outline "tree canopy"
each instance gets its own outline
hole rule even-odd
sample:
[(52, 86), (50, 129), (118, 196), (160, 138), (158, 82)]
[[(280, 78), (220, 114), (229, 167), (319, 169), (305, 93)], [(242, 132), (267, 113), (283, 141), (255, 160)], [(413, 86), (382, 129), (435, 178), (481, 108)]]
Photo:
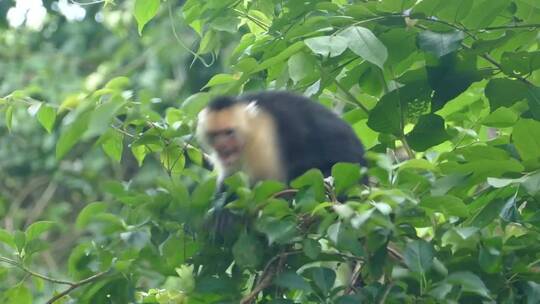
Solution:
[[(0, 302), (8, 304), (45, 303), (540, 303), (540, 2), (533, 0), (210, 0), (206, 1), (114, 0), (83, 1), (21, 0), (0, 2)], [(216, 175), (204, 166), (205, 153), (193, 137), (198, 113), (212, 97), (259, 90), (285, 90), (300, 93), (334, 110), (351, 125), (366, 147), (367, 170), (353, 164), (338, 164), (332, 169), (333, 185), (329, 185), (318, 170), (311, 170), (287, 185), (268, 180), (251, 187), (241, 172), (226, 180), (237, 199), (226, 207), (239, 216), (223, 238), (214, 238), (205, 223), (215, 199)], [(369, 175), (369, 185), (359, 182)]]

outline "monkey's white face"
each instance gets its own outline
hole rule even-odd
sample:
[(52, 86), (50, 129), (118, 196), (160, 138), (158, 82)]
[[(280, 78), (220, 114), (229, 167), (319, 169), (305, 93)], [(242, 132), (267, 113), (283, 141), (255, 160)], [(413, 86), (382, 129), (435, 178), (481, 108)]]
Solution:
[(244, 156), (244, 151), (246, 143), (245, 120), (243, 115), (245, 108), (242, 104), (234, 107), (229, 108), (218, 111), (203, 111), (199, 116), (199, 124), (198, 128), (199, 136), (203, 141), (214, 153), (221, 167), (229, 173), (241, 169)]

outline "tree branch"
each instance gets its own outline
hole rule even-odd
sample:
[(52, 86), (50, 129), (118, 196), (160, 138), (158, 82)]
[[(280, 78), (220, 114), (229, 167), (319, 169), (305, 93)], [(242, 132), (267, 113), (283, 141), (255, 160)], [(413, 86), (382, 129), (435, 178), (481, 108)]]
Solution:
[(65, 296), (75, 289), (92, 282), (100, 278), (105, 275), (110, 271), (108, 270), (106, 271), (100, 272), (94, 275), (82, 280), (72, 284), (71, 286), (62, 292), (54, 296), (49, 300), (45, 303), (47, 304), (51, 304)]

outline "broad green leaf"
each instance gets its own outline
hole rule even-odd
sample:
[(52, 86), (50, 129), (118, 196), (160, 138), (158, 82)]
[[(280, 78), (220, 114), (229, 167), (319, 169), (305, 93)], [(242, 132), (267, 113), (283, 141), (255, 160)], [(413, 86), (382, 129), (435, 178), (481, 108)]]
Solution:
[(278, 219), (266, 217), (259, 219), (256, 223), (256, 229), (267, 236), (269, 244), (277, 243), (282, 244), (290, 243), (297, 234), (297, 223), (290, 218)]
[(51, 133), (53, 127), (56, 120), (56, 110), (52, 107), (47, 104), (42, 104), (42, 105), (37, 113), (37, 116), (38, 120), (42, 126), (46, 129), (48, 133)]
[(321, 36), (317, 37), (309, 38), (304, 41), (307, 46), (316, 54), (322, 55), (324, 57), (333, 57), (337, 56), (341, 54), (346, 50), (348, 46), (348, 42), (344, 37), (336, 36)]
[(306, 292), (310, 292), (312, 291), (311, 287), (307, 281), (301, 276), (295, 273), (296, 272), (287, 271), (279, 274), (276, 278), (274, 282), (277, 286), (288, 289), (293, 290), (301, 290)]
[(360, 183), (360, 178), (361, 176), (360, 171), (360, 167), (358, 164), (344, 163), (338, 163), (332, 167), (332, 175), (334, 178), (334, 182), (335, 190), (338, 195), (343, 193), (349, 188)]
[(447, 216), (468, 217), (468, 212), (467, 207), (460, 198), (454, 196), (448, 195), (442, 196), (430, 196), (426, 197), (421, 200), (420, 207), (424, 208), (431, 211), (443, 213)]
[(315, 260), (318, 257), (321, 252), (321, 246), (319, 242), (313, 239), (307, 238), (302, 242), (302, 248), (305, 255), (311, 259)]
[(505, 10), (510, 7), (510, 1), (506, 0), (477, 0), (475, 1), (469, 1), (474, 3), (467, 17), (463, 20), (463, 24), (468, 28), (472, 29), (476, 29), (488, 26), (492, 24), (500, 15), (505, 14)]
[(429, 243), (423, 240), (416, 240), (407, 244), (404, 254), (404, 261), (408, 268), (412, 271), (417, 273), (424, 274), (430, 269), (433, 264), (434, 252), (433, 246)]
[(502, 255), (500, 251), (494, 248), (487, 246), (481, 245), (479, 249), (478, 263), (483, 270), (488, 273), (499, 273), (502, 269)]
[(13, 240), (17, 248), (19, 253), (21, 253), (23, 250), (26, 244), (26, 233), (18, 230), (13, 233)]
[(395, 90), (383, 96), (376, 105), (370, 112), (367, 124), (371, 129), (378, 132), (392, 134), (398, 136), (402, 133), (401, 124), (400, 102), (398, 90)]
[(529, 119), (520, 119), (516, 124), (512, 132), (512, 140), (519, 154), (523, 160), (536, 159), (540, 158), (540, 122), (535, 120)]
[(117, 113), (126, 103), (120, 96), (113, 98), (109, 101), (102, 104), (96, 107), (92, 112), (91, 117), (88, 124), (88, 128), (82, 137), (86, 138), (90, 138), (99, 135), (103, 134), (106, 130), (110, 128), (110, 124)]
[(202, 93), (196, 93), (192, 95), (182, 102), (182, 110), (191, 117), (196, 117), (199, 112), (207, 105), (210, 100), (211, 96), (210, 94), (205, 92), (200, 92)]
[(75, 224), (78, 229), (84, 229), (92, 220), (94, 216), (103, 212), (107, 210), (107, 204), (103, 202), (93, 202), (84, 207), (79, 213), (76, 220)]
[(446, 280), (448, 282), (455, 285), (459, 285), (462, 287), (463, 291), (473, 293), (490, 299), (489, 291), (482, 280), (475, 274), (471, 272), (467, 271), (462, 272), (457, 272), (450, 274)]
[(52, 229), (58, 225), (57, 223), (50, 221), (39, 221), (32, 224), (27, 228), (25, 232), (26, 236), (26, 242), (29, 242), (37, 238), (42, 234)]
[(314, 267), (306, 269), (303, 273), (304, 274), (313, 281), (318, 288), (322, 293), (323, 295), (327, 296), (330, 292), (334, 284), (336, 278), (336, 274), (334, 270), (329, 268), (323, 267)]
[(130, 80), (129, 78), (124, 76), (119, 76), (121, 77), (116, 77), (107, 82), (104, 88), (111, 89), (119, 92), (124, 89), (126, 89), (130, 84)]
[(501, 61), (501, 66), (504, 73), (512, 77), (516, 75), (526, 76), (536, 70), (540, 68), (540, 51), (536, 51), (532, 52), (520, 51), (522, 52), (506, 52), (502, 54)]
[(529, 194), (534, 196), (540, 192), (540, 171), (534, 174), (527, 176), (522, 184), (522, 186), (526, 189)]
[(263, 246), (260, 242), (255, 236), (248, 234), (244, 232), (240, 236), (232, 248), (232, 252), (236, 263), (242, 268), (255, 269), (263, 261), (261, 261)]
[(497, 109), (501, 107), (510, 107), (517, 102), (526, 98), (527, 86), (520, 81), (506, 78), (494, 78), (489, 81), (485, 88), (485, 94), (489, 101), (491, 111), (495, 111)]
[(501, 128), (512, 127), (516, 123), (520, 116), (513, 110), (505, 107), (500, 107), (483, 119), (482, 124), (490, 127)]
[(422, 32), (418, 36), (418, 42), (419, 46), (423, 51), (432, 53), (439, 57), (446, 55), (459, 49), (461, 45), (461, 41), (464, 39), (465, 35), (464, 33), (460, 31), (447, 32), (441, 33), (427, 30)]
[(540, 120), (540, 87), (537, 87), (529, 86), (527, 92), (526, 90), (529, 107), (533, 117), (537, 120)]
[(369, 29), (358, 26), (351, 26), (339, 34), (339, 36), (344, 37), (348, 42), (348, 46), (353, 52), (367, 61), (372, 63), (384, 70), (383, 66), (388, 57), (388, 51), (384, 45)]
[(446, 131), (445, 126), (444, 120), (441, 116), (434, 114), (428, 114), (426, 115), (422, 115), (419, 119), (413, 130), (407, 134), (407, 140), (409, 144), (414, 150), (419, 151), (424, 151), (449, 139), (449, 136)]
[(316, 68), (317, 62), (313, 57), (306, 54), (302, 52), (298, 52), (300, 53), (295, 54), (289, 58), (288, 63), (288, 69), (289, 75), (295, 84), (304, 79), (319, 74)]
[(145, 25), (156, 15), (160, 5), (160, 0), (135, 0), (134, 15), (138, 25), (138, 31), (139, 35), (142, 35), (142, 32)]
[(33, 297), (31, 292), (22, 282), (14, 287), (5, 291), (4, 291), (2, 299), (3, 299), (3, 303), (8, 304), (33, 304)]
[(293, 180), (290, 184), (293, 188), (299, 189), (307, 187), (313, 189), (315, 194), (315, 198), (319, 200), (324, 200), (325, 189), (324, 184), (324, 178), (322, 174), (319, 170), (311, 169), (299, 177)]
[(66, 153), (70, 151), (77, 142), (82, 138), (83, 134), (87, 129), (88, 122), (90, 121), (91, 112), (87, 112), (78, 117), (77, 117), (75, 121), (69, 125), (64, 126), (61, 134), (56, 146), (56, 158), (61, 159)]

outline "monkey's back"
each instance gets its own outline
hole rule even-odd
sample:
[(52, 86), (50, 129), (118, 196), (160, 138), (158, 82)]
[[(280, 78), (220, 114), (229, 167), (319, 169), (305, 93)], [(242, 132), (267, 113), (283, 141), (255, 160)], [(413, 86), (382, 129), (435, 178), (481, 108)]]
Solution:
[(350, 126), (335, 114), (320, 104), (303, 96), (281, 91), (270, 91), (240, 96), (239, 100), (249, 102), (254, 100), (261, 109), (268, 112), (275, 120), (282, 157), (287, 169), (287, 177), (289, 181), (302, 174), (308, 170), (314, 168), (320, 169), (326, 176), (330, 175), (332, 166), (339, 162), (347, 162), (364, 164), (363, 156), (364, 152), (362, 144)]

